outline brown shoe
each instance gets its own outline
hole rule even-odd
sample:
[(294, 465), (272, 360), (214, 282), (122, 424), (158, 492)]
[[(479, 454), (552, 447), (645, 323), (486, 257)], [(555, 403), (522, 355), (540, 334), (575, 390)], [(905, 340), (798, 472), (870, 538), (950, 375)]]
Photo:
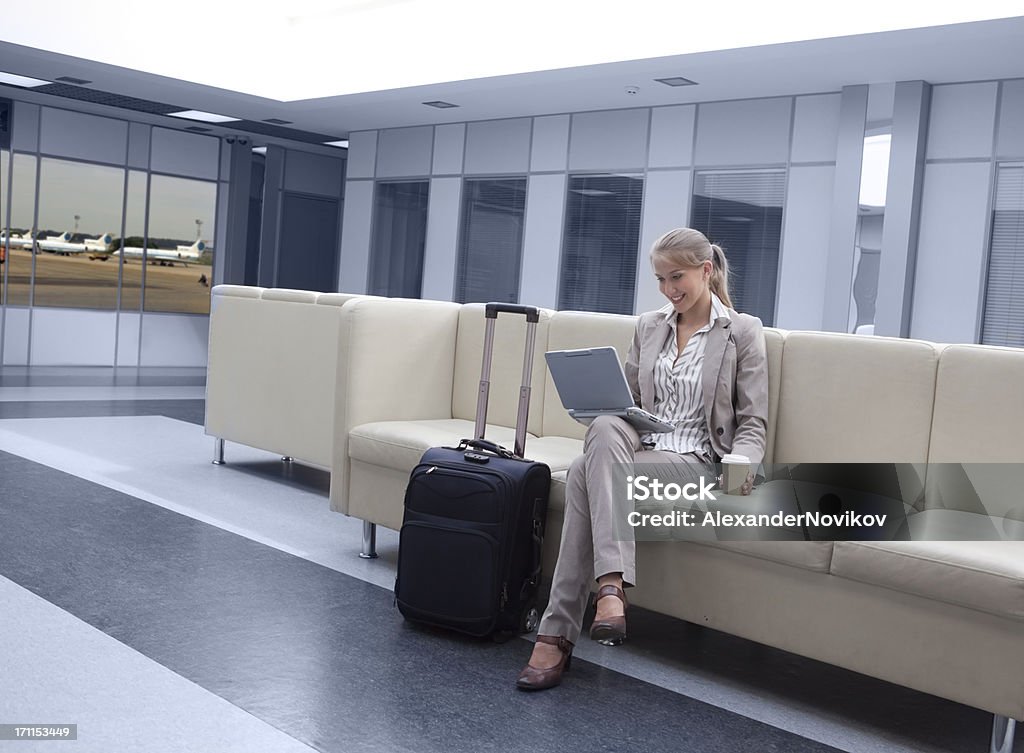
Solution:
[(562, 656), (557, 664), (550, 668), (540, 669), (528, 664), (521, 672), (516, 682), (516, 687), (521, 690), (532, 691), (547, 689), (558, 685), (561, 681), (563, 672), (568, 670), (570, 666), (574, 644), (561, 636), (536, 635), (536, 642), (557, 646), (562, 653)]
[[(625, 615), (599, 621), (595, 620), (590, 629), (590, 638), (606, 645), (619, 645), (626, 636), (626, 626)], [(625, 594), (621, 588), (611, 584), (606, 584), (599, 589), (595, 601), (595, 606), (600, 599), (610, 596), (615, 596), (622, 601), (624, 612), (629, 607)]]

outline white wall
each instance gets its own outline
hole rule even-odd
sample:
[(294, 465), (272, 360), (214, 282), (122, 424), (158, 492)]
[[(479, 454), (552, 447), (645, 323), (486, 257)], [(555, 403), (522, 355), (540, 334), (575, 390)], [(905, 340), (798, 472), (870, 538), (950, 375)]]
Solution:
[(33, 365), (51, 366), (56, 365), (112, 366), (114, 359), (116, 313), (111, 311), (91, 311), (55, 308), (35, 308), (32, 313), (31, 358)]
[(991, 164), (985, 162), (930, 164), (926, 166), (910, 337), (952, 343), (975, 342), (978, 334), (985, 273), (990, 188), (993, 180)]

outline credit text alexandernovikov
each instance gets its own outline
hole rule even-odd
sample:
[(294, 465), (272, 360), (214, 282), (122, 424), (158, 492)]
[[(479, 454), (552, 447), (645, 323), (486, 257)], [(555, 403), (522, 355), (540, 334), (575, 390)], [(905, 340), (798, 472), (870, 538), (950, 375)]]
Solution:
[[(701, 513), (674, 510), (663, 514), (642, 514), (635, 511), (628, 514), (627, 521), (630, 526), (681, 527), (782, 527), (791, 528), (804, 525), (817, 528), (823, 527), (858, 528), (884, 526), (887, 518), (886, 514), (864, 514), (848, 511), (838, 514), (815, 512), (792, 514), (786, 514), (779, 512), (771, 514), (738, 514), (709, 511)], [(700, 523), (696, 520), (701, 517)]]

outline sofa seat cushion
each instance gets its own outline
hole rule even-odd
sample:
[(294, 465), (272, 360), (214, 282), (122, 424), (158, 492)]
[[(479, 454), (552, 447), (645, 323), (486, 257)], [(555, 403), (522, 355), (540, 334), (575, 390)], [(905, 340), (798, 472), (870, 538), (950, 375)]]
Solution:
[(1024, 541), (914, 541), (910, 542), (836, 542), (831, 567), (832, 575), (884, 587), (910, 594), (1024, 621)]
[[(473, 422), (460, 419), (432, 419), (412, 421), (391, 421), (368, 423), (353, 428), (349, 436), (349, 454), (351, 458), (390, 468), (411, 471), (427, 448), (439, 446), (455, 446), (462, 438), (471, 437), (475, 431)], [(565, 470), (576, 456), (582, 452), (583, 441), (564, 437), (536, 437), (527, 433), (526, 455), (529, 459), (549, 464), (553, 472)], [(487, 425), (486, 435), (488, 439), (510, 449), (514, 446), (514, 430), (508, 427)]]
[[(474, 436), (474, 422), (462, 419), (429, 419), (409, 421), (386, 421), (363, 424), (355, 427), (349, 432), (349, 456), (354, 459), (409, 473), (427, 449), (439, 446), (456, 446), (460, 440)], [(511, 449), (514, 443), (514, 430), (506, 427), (488, 425), (486, 431), (487, 439)], [(528, 447), (532, 438), (528, 433), (527, 440)]]

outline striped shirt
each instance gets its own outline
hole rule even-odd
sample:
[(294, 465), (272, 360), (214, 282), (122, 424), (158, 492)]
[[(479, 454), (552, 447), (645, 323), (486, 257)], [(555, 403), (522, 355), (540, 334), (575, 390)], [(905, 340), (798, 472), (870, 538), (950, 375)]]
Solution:
[(708, 333), (717, 319), (732, 319), (729, 310), (713, 292), (712, 307), (708, 322), (689, 337), (682, 353), (678, 353), (677, 336), (677, 313), (669, 306), (665, 308), (665, 316), (672, 333), (656, 360), (654, 373), (655, 401), (654, 414), (676, 425), (674, 432), (654, 433), (643, 436), (644, 444), (656, 450), (665, 450), (682, 454), (695, 453), (710, 458), (714, 457), (704, 406), (702, 382), (704, 356)]

